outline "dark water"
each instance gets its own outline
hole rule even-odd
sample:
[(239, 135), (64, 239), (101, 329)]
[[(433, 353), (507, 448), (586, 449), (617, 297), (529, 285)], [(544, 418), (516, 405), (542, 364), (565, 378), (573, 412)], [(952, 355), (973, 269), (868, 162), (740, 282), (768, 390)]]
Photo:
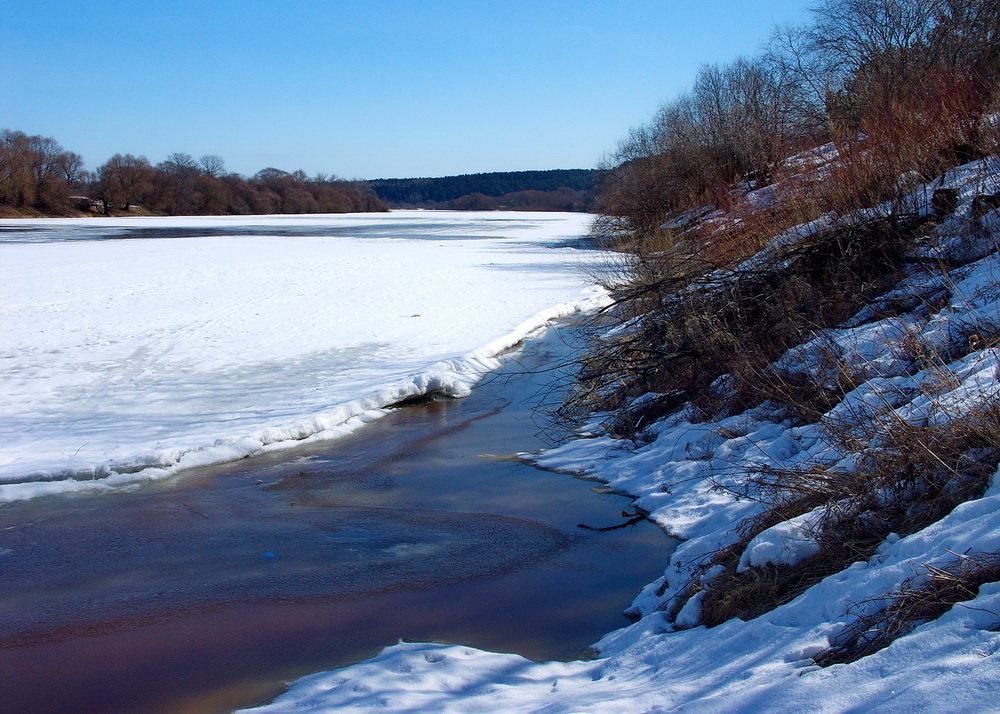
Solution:
[[(203, 238), (238, 238), (248, 236), (308, 237), (319, 238), (386, 238), (440, 242), (451, 241), (489, 240), (504, 237), (512, 231), (535, 228), (547, 220), (558, 221), (563, 214), (553, 214), (551, 219), (543, 215), (519, 221), (514, 211), (501, 218), (476, 212), (442, 212), (451, 220), (435, 220), (435, 211), (423, 211), (405, 220), (397, 214), (340, 214), (311, 218), (307, 215), (271, 216), (264, 222), (255, 222), (254, 217), (240, 217), (238, 222), (218, 218), (218, 224), (185, 226), (181, 224), (168, 226), (144, 225), (140, 222), (130, 225), (119, 222), (107, 223), (99, 217), (76, 223), (69, 229), (57, 223), (38, 225), (15, 221), (6, 226), (0, 221), (0, 244)], [(584, 250), (603, 250), (602, 246), (586, 236), (568, 236), (548, 242), (548, 248), (574, 248)], [(538, 248), (538, 243), (528, 243), (529, 248)], [(184, 216), (172, 219), (183, 223)], [(512, 243), (518, 243), (517, 239), (507, 238)]]
[(462, 643), (544, 659), (573, 657), (607, 631), (626, 624), (621, 613), (641, 587), (660, 573), (673, 543), (649, 523), (604, 533), (580, 529), (579, 522), (600, 526), (617, 523), (628, 499), (602, 493), (592, 484), (495, 457), (545, 446), (533, 413), (538, 404), (558, 398), (546, 389), (560, 374), (551, 370), (571, 353), (554, 328), (466, 399), (405, 407), (338, 442), (271, 455), (120, 494), (47, 499), (0, 508), (0, 710), (15, 712), (212, 712), (267, 701), (281, 690), (283, 681), (367, 658), (400, 638)]

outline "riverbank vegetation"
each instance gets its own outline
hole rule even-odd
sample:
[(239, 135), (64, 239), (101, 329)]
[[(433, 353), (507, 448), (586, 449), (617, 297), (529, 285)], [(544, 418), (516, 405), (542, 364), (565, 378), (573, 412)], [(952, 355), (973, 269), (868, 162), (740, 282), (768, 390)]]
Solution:
[(197, 160), (187, 154), (176, 152), (154, 166), (144, 155), (116, 154), (92, 172), (87, 170), (80, 154), (65, 149), (55, 139), (7, 129), (0, 132), (0, 217), (104, 215), (193, 215), (334, 213), (387, 210), (387, 206), (364, 185), (321, 174), (310, 178), (302, 170), (290, 173), (274, 168), (263, 169), (250, 178), (226, 171), (224, 160), (216, 155), (206, 155)]
[[(676, 425), (700, 425), (717, 435), (711, 448), (691, 442), (683, 473), (700, 472), (705, 495), (735, 503), (728, 537), (715, 532), (679, 549), (675, 576), (660, 583), (658, 607), (681, 627), (755, 618), (789, 602), (828, 576), (874, 556), (887, 541), (927, 529), (961, 504), (984, 495), (1000, 462), (1000, 396), (996, 389), (1000, 280), (995, 271), (1000, 200), (1000, 5), (984, 0), (824, 0), (806, 27), (778, 29), (758, 56), (700, 70), (690, 93), (666, 102), (653, 118), (623, 140), (602, 181), (593, 236), (627, 256), (607, 279), (615, 304), (582, 364), (577, 389), (562, 410), (570, 418), (604, 412), (606, 433), (648, 450)], [(880, 648), (958, 600), (975, 597), (979, 583), (996, 579), (995, 556), (970, 540), (974, 559), (909, 582), (878, 600), (888, 608), (882, 617), (865, 616), (819, 663), (845, 662)], [(727, 425), (738, 419), (757, 424), (764, 414), (787, 435), (797, 428), (810, 435), (809, 446), (739, 460), (731, 450), (725, 467), (712, 467), (724, 445), (750, 436)], [(660, 493), (675, 492), (674, 476), (662, 466)], [(869, 632), (891, 621), (894, 636)]]

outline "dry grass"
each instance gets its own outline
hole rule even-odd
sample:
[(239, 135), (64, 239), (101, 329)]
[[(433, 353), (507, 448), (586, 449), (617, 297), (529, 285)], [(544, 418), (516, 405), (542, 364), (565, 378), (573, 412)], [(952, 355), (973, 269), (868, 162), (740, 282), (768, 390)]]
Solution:
[[(723, 374), (746, 375), (745, 385), (760, 384), (759, 376), (778, 355), (821, 330), (843, 321), (897, 280), (906, 247), (921, 223), (910, 215), (853, 222), (814, 234), (791, 245), (776, 248), (767, 259), (730, 270), (718, 278), (710, 272), (711, 264), (699, 257), (665, 251), (636, 259), (635, 280), (616, 296), (620, 319), (634, 321), (629, 328), (599, 341), (584, 359), (577, 388), (564, 411), (569, 414), (618, 409), (612, 433), (632, 437), (648, 422), (691, 400), (707, 414), (740, 404), (719, 404), (720, 394), (711, 384)], [(774, 374), (776, 391), (796, 392), (792, 378)], [(658, 395), (635, 411), (628, 406), (632, 400), (649, 392)], [(747, 388), (744, 398), (754, 398)]]
[[(925, 574), (908, 579), (896, 590), (864, 603), (864, 610), (870, 610), (873, 603), (883, 605), (872, 613), (857, 616), (854, 622), (845, 629), (836, 645), (815, 656), (814, 661), (821, 666), (849, 663), (881, 650), (922, 623), (938, 618), (956, 604), (973, 599), (977, 596), (980, 586), (986, 583), (1000, 581), (1000, 552), (974, 554), (973, 556), (961, 555), (947, 563), (925, 565)], [(1000, 624), (1000, 613), (995, 614)]]
[[(762, 467), (747, 475), (736, 495), (769, 503), (768, 509), (739, 525), (737, 543), (716, 553), (704, 567), (722, 566), (724, 572), (707, 583), (696, 583), (690, 594), (703, 589), (702, 623), (711, 626), (735, 617), (748, 620), (792, 600), (813, 584), (859, 560), (867, 560), (890, 532), (907, 536), (944, 517), (958, 504), (981, 495), (1000, 462), (1000, 401), (996, 400), (947, 421), (922, 426), (895, 419), (871, 424), (863, 438), (854, 433), (842, 440), (847, 443), (865, 444), (852, 471), (840, 470), (819, 464), (793, 469)], [(817, 554), (793, 566), (760, 565), (736, 572), (741, 554), (754, 537), (771, 526), (820, 507), (823, 511), (811, 535), (821, 548)]]

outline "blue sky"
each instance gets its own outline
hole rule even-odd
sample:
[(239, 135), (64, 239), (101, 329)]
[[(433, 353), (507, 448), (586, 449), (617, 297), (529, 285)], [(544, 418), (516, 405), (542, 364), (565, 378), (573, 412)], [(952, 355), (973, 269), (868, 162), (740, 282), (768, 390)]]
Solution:
[(116, 152), (143, 154), (155, 163), (174, 151), (224, 156), (229, 169), (248, 174), (266, 166), (360, 178), (426, 176), (501, 170), (592, 167), (632, 127), (648, 119), (662, 101), (688, 88), (700, 64), (726, 61), (755, 51), (774, 25), (804, 21), (810, 1), (764, 0), (753, 2), (622, 0), (453, 1), (449, 0), (229, 0), (83, 3), (54, 0), (10, 0), (0, 28), (0, 127), (50, 136), (83, 155), (91, 169)]

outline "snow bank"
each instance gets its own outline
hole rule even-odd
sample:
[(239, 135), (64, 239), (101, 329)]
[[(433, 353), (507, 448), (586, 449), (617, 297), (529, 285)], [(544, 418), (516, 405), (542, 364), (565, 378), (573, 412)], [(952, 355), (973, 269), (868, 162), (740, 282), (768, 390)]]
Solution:
[(566, 247), (586, 230), (587, 216), (572, 214), (477, 213), (405, 211), (374, 215), (1, 221), (0, 260), (5, 267), (0, 292), (0, 399), (5, 417), (0, 425), (0, 503), (71, 491), (118, 488), (196, 466), (223, 462), (309, 440), (335, 438), (381, 415), (388, 405), (430, 393), (462, 397), (483, 375), (497, 367), (500, 354), (554, 320), (602, 305), (606, 298), (588, 282), (584, 272), (601, 264), (603, 254)]

